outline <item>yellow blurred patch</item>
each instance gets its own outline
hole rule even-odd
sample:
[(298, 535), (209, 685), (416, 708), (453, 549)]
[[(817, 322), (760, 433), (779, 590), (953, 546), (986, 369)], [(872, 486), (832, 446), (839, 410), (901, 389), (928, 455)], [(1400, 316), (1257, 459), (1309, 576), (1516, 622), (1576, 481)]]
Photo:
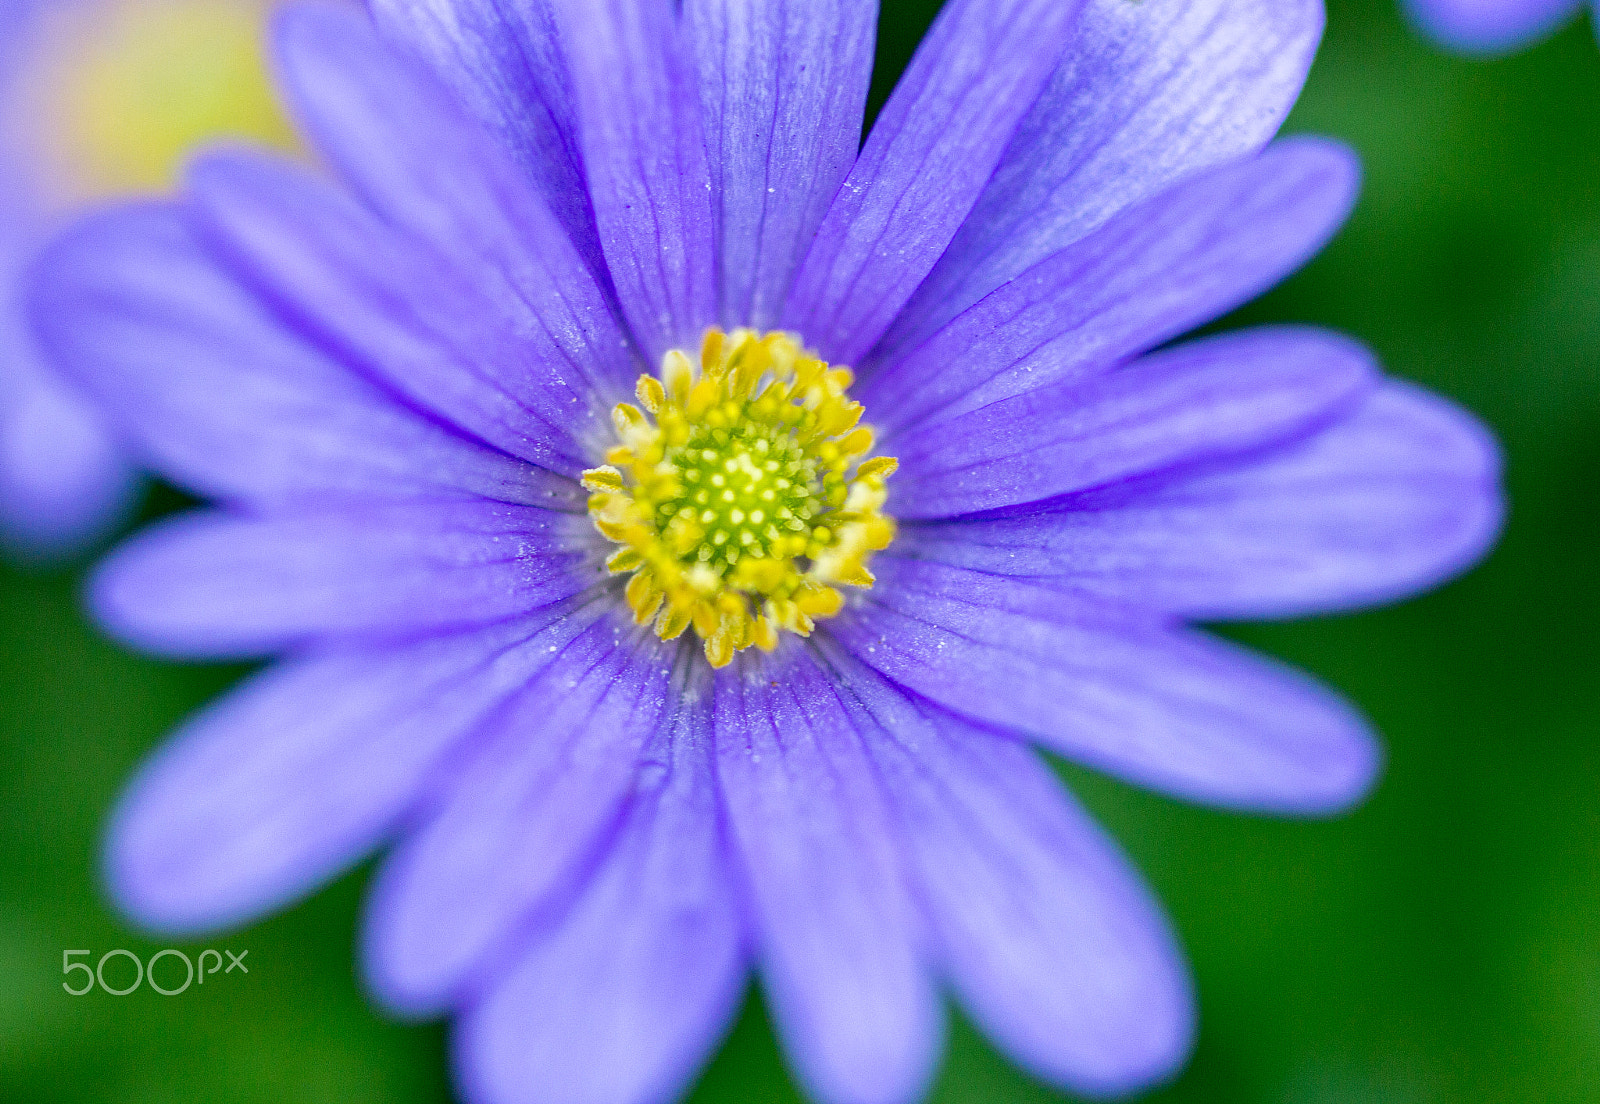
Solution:
[(152, 192), (171, 187), (195, 147), (218, 138), (248, 139), (291, 150), (297, 144), (291, 126), (277, 102), (266, 68), (262, 42), (268, 4), (234, 0), (120, 0), (64, 24), (50, 53), (48, 72), (40, 92), (50, 153), (68, 179), (62, 182), (81, 198), (127, 192)]

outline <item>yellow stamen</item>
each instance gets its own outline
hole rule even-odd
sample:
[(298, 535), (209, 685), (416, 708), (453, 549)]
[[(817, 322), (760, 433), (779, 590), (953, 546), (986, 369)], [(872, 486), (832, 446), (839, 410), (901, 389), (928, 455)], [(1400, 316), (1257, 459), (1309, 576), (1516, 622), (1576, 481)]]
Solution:
[(871, 428), (859, 425), (864, 409), (845, 394), (854, 374), (814, 358), (790, 334), (710, 329), (701, 347), (698, 367), (682, 350), (666, 354), (659, 376), (641, 375), (635, 391), (641, 407), (620, 403), (612, 413), (620, 444), (606, 452), (606, 464), (582, 473), (592, 520), (602, 534), (622, 547), (606, 561), (612, 573), (632, 573), (625, 596), (639, 624), (654, 620), (656, 635), (671, 640), (693, 627), (713, 667), (726, 666), (743, 648), (775, 649), (780, 628), (805, 636), (844, 607), (838, 585), (870, 587), (875, 580), (866, 563), (894, 537), (894, 521), (881, 512), (887, 497), (885, 482), (898, 466), (894, 457), (865, 458), (875, 442)]

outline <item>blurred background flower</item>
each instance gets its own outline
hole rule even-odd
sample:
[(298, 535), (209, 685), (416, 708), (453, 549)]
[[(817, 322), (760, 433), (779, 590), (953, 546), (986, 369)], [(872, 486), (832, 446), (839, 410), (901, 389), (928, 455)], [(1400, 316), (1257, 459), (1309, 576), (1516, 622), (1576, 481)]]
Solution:
[[(1484, 413), (1507, 449), (1511, 513), (1503, 545), (1471, 576), (1407, 606), (1342, 618), (1229, 631), (1347, 689), (1385, 734), (1389, 766), (1372, 800), (1349, 818), (1318, 825), (1218, 816), (1062, 766), (1074, 789), (1127, 847), (1169, 907), (1197, 974), (1203, 1027), (1193, 1063), (1150, 1101), (1261, 1104), (1594, 1101), (1600, 1047), (1600, 669), (1600, 509), (1600, 55), (1586, 19), (1574, 19), (1523, 53), (1487, 64), (1442, 55), (1404, 24), (1395, 0), (1329, 0), (1328, 35), (1286, 131), (1335, 134), (1363, 155), (1364, 195), (1346, 232), (1299, 276), (1221, 325), (1308, 320), (1354, 333), (1373, 345), (1388, 368)], [(80, 575), (0, 572), (0, 1025), (0, 1099), (26, 1101), (443, 1102), (451, 1099), (440, 1027), (395, 1025), (368, 1006), (350, 964), (366, 868), (291, 911), (227, 938), (253, 969), (179, 995), (68, 996), (61, 990), (63, 949), (128, 947), (146, 958), (168, 944), (134, 935), (103, 902), (95, 862), (107, 810), (129, 773), (175, 723), (244, 674), (236, 665), (175, 666), (138, 659), (99, 638), (79, 613)], [(753, 999), (690, 1099), (698, 1103), (798, 1100), (760, 1001)], [(1032, 1104), (1066, 1099), (1031, 1082), (957, 1017), (933, 1101)], [(931, 0), (885, 0), (874, 101), (878, 105), (936, 7)], [(142, 511), (151, 519), (190, 504), (157, 484)], [(193, 956), (210, 942), (176, 943)]]
[(1497, 54), (1521, 48), (1547, 36), (1590, 6), (1587, 0), (1404, 0), (1417, 26), (1442, 45), (1466, 54)]
[(282, 146), (293, 141), (267, 81), (258, 39), (266, 0), (0, 0), (0, 536), (13, 554), (33, 560), (70, 554), (102, 534), (124, 514), (136, 486), (132, 460), (97, 415), (43, 362), (20, 317), (17, 278), (43, 239), (76, 211), (114, 195), (158, 192), (169, 186), (187, 151), (205, 140), (236, 134)]

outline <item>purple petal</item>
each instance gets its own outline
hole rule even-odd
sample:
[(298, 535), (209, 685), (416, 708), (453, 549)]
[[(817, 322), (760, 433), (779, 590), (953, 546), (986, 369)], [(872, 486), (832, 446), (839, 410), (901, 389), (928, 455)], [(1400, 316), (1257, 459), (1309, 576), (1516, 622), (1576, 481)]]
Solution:
[(909, 350), (956, 315), (1046, 257), (1074, 243), (1124, 209), (1157, 194), (1189, 174), (1256, 151), (1274, 135), (1298, 95), (1322, 34), (1322, 0), (1216, 0), (1131, 4), (1123, 0), (1087, 0), (1066, 53), (1047, 88), (1019, 128), (990, 183), (943, 258), (897, 322), (886, 344), (892, 349)]
[(569, 506), (582, 500), (576, 484), (479, 446), (415, 414), (290, 332), (198, 244), (179, 209), (154, 203), (121, 208), (83, 221), (48, 250), (36, 269), (30, 308), (45, 349), (154, 466), (205, 497), (279, 503), (351, 494), (393, 499), (477, 494), (510, 501)]
[(100, 415), (85, 400), (35, 362), (35, 352), (17, 337), (0, 362), (0, 511), (0, 546), (26, 559), (54, 559), (78, 551), (113, 528), (127, 513), (137, 485), (128, 456)]
[(1574, 16), (1583, 5), (1582, 0), (1403, 0), (1402, 5), (1420, 29), (1441, 44), (1465, 54), (1488, 55), (1509, 52), (1531, 44), (1551, 33)]
[(710, 199), (711, 187), (694, 64), (673, 0), (550, 0), (568, 63), (577, 109), (583, 159), (604, 253), (625, 314), (640, 345), (652, 363), (673, 346), (698, 349), (703, 329), (717, 320), (716, 233)]
[(520, 297), (511, 311), (483, 292), (481, 280), (445, 264), (320, 179), (284, 160), (253, 154), (209, 154), (189, 174), (191, 196), (208, 237), (306, 329), (365, 372), (486, 443), (573, 479), (614, 439), (605, 400), (585, 379), (585, 369), (623, 340), (607, 319), (595, 328), (573, 314), (564, 289), (549, 284), (543, 302)]
[(429, 1014), (466, 999), (473, 972), (490, 964), (491, 954), (520, 928), (562, 907), (613, 831), (629, 795), (650, 770), (643, 762), (654, 733), (670, 728), (681, 687), (670, 679), (673, 649), (626, 630), (604, 601), (588, 606), (541, 641), (549, 649), (548, 666), (494, 721), (478, 754), (460, 766), (435, 803), (436, 809), (384, 868), (370, 908), (365, 950), (368, 978), (386, 1005), (411, 1014)]
[(278, 22), (277, 49), (284, 82), (297, 115), (321, 152), (372, 211), (412, 237), (461, 280), (475, 283), (505, 317), (516, 319), (533, 334), (549, 326), (573, 331), (555, 343), (575, 362), (569, 370), (588, 374), (596, 385), (630, 390), (638, 370), (607, 292), (600, 286), (548, 206), (505, 152), (423, 71), (385, 47), (367, 21), (354, 12), (329, 7), (292, 9)]
[(860, 157), (827, 214), (800, 269), (784, 315), (786, 327), (797, 330), (830, 361), (854, 364), (874, 346), (946, 248), (991, 176), (1020, 119), (1034, 103), (1068, 41), (1082, 0), (954, 0), (944, 6), (874, 127)]
[(790, 646), (773, 658), (746, 656), (718, 680), (716, 711), (717, 766), (729, 828), (748, 885), (762, 976), (783, 1043), (809, 1092), (825, 1104), (904, 1104), (923, 1092), (937, 1057), (940, 1009), (925, 967), (926, 933), (910, 888), (890, 809), (863, 747), (865, 714), (846, 700), (829, 674), (802, 647)]
[(486, 623), (519, 615), (574, 595), (602, 577), (587, 518), (501, 503), (439, 501), (306, 511), (261, 520), (207, 512), (166, 521), (127, 542), (100, 567), (92, 585), (92, 605), (100, 622), (118, 637), (145, 651), (194, 657), (266, 655), (323, 635), (428, 631)]
[(577, 146), (575, 114), (548, 0), (523, 0), (512, 6), (496, 0), (368, 0), (374, 20), (388, 39), (429, 63), (440, 80), (450, 87), (480, 122), (506, 146), (594, 272), (605, 270)]
[(654, 1104), (678, 1098), (715, 1045), (737, 1008), (746, 967), (742, 926), (720, 833), (709, 736), (703, 712), (689, 708), (656, 739), (657, 748), (605, 854), (580, 891), (560, 911), (525, 935), (522, 947), (509, 953), (485, 1000), (467, 1013), (455, 1042), (456, 1063), (469, 1100), (492, 1104)]
[(1498, 533), (1501, 512), (1498, 453), (1491, 437), (1469, 414), (1421, 390), (1393, 381), (1382, 384), (1352, 416), (1305, 441), (1214, 469), (1188, 473), (1147, 486), (1123, 486), (1074, 498), (1041, 512), (926, 526), (909, 535), (921, 556), (998, 574), (1039, 577), (1122, 601), (1195, 619), (1284, 617), (1368, 606), (1427, 589), (1463, 570), (1483, 555)]
[(1362, 797), (1375, 778), (1379, 756), (1373, 735), (1349, 705), (1302, 675), (1225, 644), (1077, 594), (966, 570), (882, 555), (873, 564), (880, 578), (855, 614), (830, 622), (830, 631), (862, 659), (902, 685), (979, 722), (1022, 731), (1070, 758), (1179, 797), (1235, 808), (1305, 814), (1336, 812)]
[[(51, 197), (39, 194), (37, 158), (0, 122), (0, 551), (29, 561), (56, 561), (84, 550), (124, 519), (138, 486), (126, 450), (85, 396), (58, 376), (37, 348), (26, 319), (25, 280), (27, 264), (57, 217), (47, 210)], [(12, 5), (0, 14), (8, 30), (0, 35), (0, 103), (5, 103), (17, 76), (12, 54), (28, 45), (34, 17), (32, 6)]]
[(213, 930), (241, 923), (298, 898), (375, 848), (412, 803), (441, 758), (514, 688), (521, 669), (544, 652), (521, 643), (534, 635), (538, 624), (522, 621), (463, 635), (380, 649), (327, 653), (288, 662), (257, 677), (193, 720), (146, 764), (120, 801), (107, 840), (107, 872), (113, 895), (121, 907), (144, 926), (163, 931)]
[(897, 809), (941, 959), (962, 1003), (1013, 1058), (1050, 1082), (1093, 1095), (1124, 1094), (1173, 1073), (1188, 1051), (1193, 1031), (1192, 993), (1182, 956), (1156, 902), (1112, 844), (1068, 797), (1037, 756), (1013, 740), (972, 728), (937, 710), (919, 707), (840, 649), (822, 644), (879, 726), (865, 743)]
[(877, 0), (687, 0), (683, 16), (697, 55), (713, 187), (721, 230), (721, 320), (727, 325), (775, 329), (785, 296), (805, 250), (853, 164), (859, 148), (863, 111), (872, 69)]
[(888, 446), (904, 466), (893, 487), (892, 512), (902, 518), (946, 517), (1045, 499), (1175, 468), (1235, 456), (1300, 437), (1359, 403), (1377, 383), (1377, 370), (1366, 350), (1345, 337), (1322, 331), (1274, 326), (1208, 338), (1160, 352), (1087, 382), (1053, 384), (899, 436)]
[(1045, 261), (973, 307), (907, 357), (866, 372), (857, 393), (885, 436), (909, 425), (972, 410), (1053, 382), (1083, 378), (1168, 340), (1239, 305), (1270, 287), (1310, 258), (1346, 218), (1355, 194), (1358, 167), (1345, 147), (1319, 139), (1293, 139), (1275, 145), (1265, 153), (1203, 174), (1119, 216), (1092, 236)]

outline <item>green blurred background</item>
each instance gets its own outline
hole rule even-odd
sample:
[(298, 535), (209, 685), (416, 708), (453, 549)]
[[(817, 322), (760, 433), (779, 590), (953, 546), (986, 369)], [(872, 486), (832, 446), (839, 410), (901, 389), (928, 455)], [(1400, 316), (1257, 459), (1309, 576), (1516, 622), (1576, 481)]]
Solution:
[[(1505, 443), (1512, 514), (1501, 548), (1474, 574), (1408, 605), (1357, 616), (1229, 630), (1230, 634), (1306, 667), (1353, 696), (1385, 732), (1390, 766), (1373, 799), (1351, 817), (1314, 823), (1244, 818), (1183, 806), (1068, 768), (1071, 781), (1146, 872), (1172, 911), (1196, 972), (1203, 1024), (1192, 1064), (1151, 1101), (1310, 1104), (1600, 1100), (1600, 540), (1600, 54), (1587, 23), (1508, 61), (1470, 62), (1440, 56), (1406, 29), (1389, 0), (1331, 0), (1327, 39), (1288, 130), (1338, 135), (1361, 151), (1367, 170), (1364, 198), (1345, 233), (1303, 273), (1229, 322), (1316, 321), (1360, 335), (1393, 371), (1455, 397), (1488, 419)], [(240, 675), (239, 669), (171, 666), (134, 657), (98, 637), (80, 610), (81, 569), (46, 573), (4, 570), (0, 586), (0, 1101), (416, 1102), (450, 1099), (442, 1027), (395, 1025), (366, 1004), (352, 972), (363, 869), (288, 912), (245, 931), (178, 947), (248, 949), (249, 974), (218, 975), (178, 996), (66, 996), (59, 967), (64, 948), (160, 950), (109, 913), (94, 876), (100, 828), (120, 782), (173, 724)], [(693, 1097), (696, 1102), (798, 1100), (755, 996)], [(1064, 1099), (1026, 1079), (958, 1019), (933, 1100), (1017, 1102)], [(933, 0), (884, 0), (879, 92), (905, 62), (936, 6)], [(144, 513), (152, 517), (181, 503), (157, 488)], [(107, 979), (124, 985), (132, 967), (112, 960)]]

